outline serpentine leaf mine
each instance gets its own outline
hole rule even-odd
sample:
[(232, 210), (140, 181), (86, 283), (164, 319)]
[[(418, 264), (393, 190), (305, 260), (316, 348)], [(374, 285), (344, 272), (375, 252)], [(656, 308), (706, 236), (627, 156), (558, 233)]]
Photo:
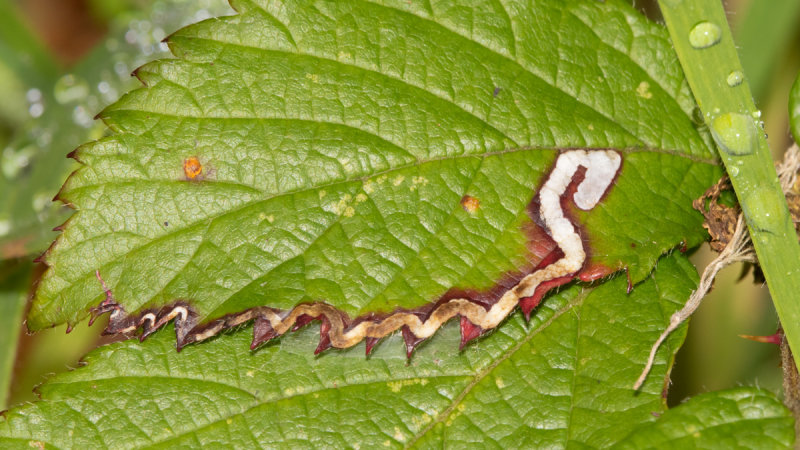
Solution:
[[(320, 340), (316, 354), (331, 347), (346, 348), (365, 340), (368, 355), (380, 339), (398, 330), (402, 331), (409, 356), (420, 342), (430, 337), (446, 322), (460, 316), (462, 338), (461, 347), (499, 324), (519, 305), (526, 317), (536, 308), (547, 291), (577, 278), (588, 281), (607, 275), (611, 269), (587, 267), (588, 240), (581, 235), (581, 226), (575, 217), (575, 208), (588, 212), (597, 206), (612, 187), (622, 165), (622, 154), (612, 149), (568, 149), (559, 153), (550, 171), (533, 197), (528, 209), (531, 223), (527, 224), (532, 246), (541, 257), (535, 265), (507, 275), (488, 291), (469, 291), (452, 289), (431, 303), (415, 309), (396, 308), (391, 313), (373, 313), (351, 318), (343, 311), (323, 301), (298, 304), (287, 311), (267, 306), (252, 308), (202, 324), (189, 301), (179, 301), (159, 309), (148, 309), (134, 315), (128, 314), (106, 286), (99, 271), (95, 273), (107, 296), (92, 312), (92, 322), (101, 314), (110, 313), (110, 319), (105, 332), (109, 334), (132, 333), (141, 328), (141, 340), (174, 319), (178, 349), (188, 344), (204, 340), (225, 329), (255, 320), (252, 349), (289, 331), (295, 330), (315, 320), (320, 321)], [(190, 158), (183, 163), (186, 177), (193, 180), (203, 169), (199, 162)], [(469, 214), (479, 210), (480, 199), (464, 195), (460, 204)]]

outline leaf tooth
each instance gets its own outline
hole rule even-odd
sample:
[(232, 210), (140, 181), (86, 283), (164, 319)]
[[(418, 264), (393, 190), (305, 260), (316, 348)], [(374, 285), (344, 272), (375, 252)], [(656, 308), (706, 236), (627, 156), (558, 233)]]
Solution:
[(629, 294), (633, 291), (633, 284), (630, 272), (630, 268), (629, 267), (625, 267), (626, 276), (627, 280), (627, 286), (626, 293)]
[[(156, 318), (156, 316), (151, 312), (146, 312), (140, 315), (140, 325), (142, 329), (142, 333), (139, 337), (140, 342), (145, 340), (149, 336), (160, 328), (160, 323), (162, 320)], [(163, 317), (163, 313), (158, 315)]]
[(174, 316), (176, 339), (176, 348), (179, 352), (184, 346), (196, 341), (195, 336), (190, 332), (197, 326), (197, 314), (188, 305), (180, 304), (169, 313), (170, 316)]
[(567, 283), (573, 279), (574, 274), (567, 275), (543, 282), (537, 286), (532, 296), (520, 299), (520, 307), (525, 316), (526, 320), (529, 321), (532, 310), (538, 306), (544, 296), (549, 290)]
[(375, 345), (380, 341), (380, 338), (372, 337), (366, 337), (365, 340), (366, 349), (365, 352), (366, 356), (369, 356), (372, 351), (373, 350)]
[(296, 320), (294, 324), (291, 329), (292, 333), (293, 332), (297, 331), (308, 324), (312, 321), (317, 319), (320, 317), (305, 314), (301, 314)]
[(469, 321), (467, 317), (461, 316), (460, 322), (461, 334), (461, 342), (459, 348), (461, 352), (467, 344), (474, 339), (482, 335), (485, 331), (484, 329), (476, 325)]
[(402, 328), (402, 332), (406, 347), (407, 358), (410, 359), (417, 345), (419, 345), (425, 339), (416, 336), (410, 329), (406, 324)]
[(250, 350), (254, 350), (262, 344), (278, 336), (277, 332), (272, 327), (270, 321), (260, 315), (255, 320), (253, 335), (253, 339), (250, 346)]
[(331, 342), (330, 333), (331, 325), (329, 320), (325, 316), (321, 316), (320, 333), (320, 341), (317, 347), (314, 352), (315, 355), (317, 355), (331, 347)]
[(47, 253), (47, 251), (44, 252), (35, 258), (33, 259), (33, 263), (44, 263)]

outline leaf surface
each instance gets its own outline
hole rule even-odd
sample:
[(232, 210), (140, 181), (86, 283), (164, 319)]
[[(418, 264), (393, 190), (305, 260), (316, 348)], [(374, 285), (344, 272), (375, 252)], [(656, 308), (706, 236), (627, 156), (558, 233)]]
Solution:
[[(531, 234), (530, 205), (561, 148), (619, 148), (624, 167), (601, 205), (588, 213), (576, 212), (589, 245), (590, 265), (604, 268), (603, 274), (627, 268), (633, 284), (645, 278), (660, 254), (681, 244), (692, 247), (706, 236), (690, 202), (720, 175), (704, 135), (694, 127), (691, 98), (663, 30), (620, 2), (508, 2), (299, 2), (235, 1), (238, 15), (202, 22), (171, 35), (168, 43), (178, 59), (150, 62), (135, 73), (145, 84), (99, 114), (115, 134), (79, 148), (73, 156), (84, 165), (69, 178), (58, 197), (79, 209), (44, 259), (50, 267), (42, 279), (27, 323), (32, 330), (81, 319), (106, 296), (95, 275), (99, 273), (125, 313), (133, 316), (183, 302), (200, 326), (262, 305), (286, 311), (303, 302), (326, 302), (352, 318), (422, 308), (454, 291), (491, 292), (519, 277), (519, 268), (542, 262)], [(478, 200), (473, 211), (461, 204), (466, 197)]]
[(793, 420), (784, 405), (775, 399), (774, 395), (761, 389), (749, 387), (740, 387), (732, 389), (701, 394), (681, 405), (668, 411), (656, 421), (639, 427), (628, 437), (618, 444), (618, 448), (628, 449), (647, 448), (681, 449), (700, 448), (790, 448), (794, 440)]
[[(363, 358), (363, 346), (312, 356), (314, 326), (289, 334), (255, 351), (247, 350), (248, 334), (240, 332), (227, 333), (210, 342), (173, 351), (171, 330), (163, 330), (144, 343), (126, 341), (101, 348), (87, 355), (85, 367), (55, 377), (40, 388), (42, 401), (9, 411), (0, 426), (0, 443), (8, 447), (42, 443), (47, 447), (173, 448), (177, 446), (278, 447), (464, 447), (609, 447), (644, 425), (650, 434), (667, 427), (681, 411), (694, 410), (691, 402), (655, 421), (666, 410), (662, 394), (668, 369), (686, 332), (682, 326), (661, 348), (653, 371), (640, 393), (630, 389), (646, 360), (650, 346), (696, 284), (697, 274), (686, 258), (677, 253), (660, 261), (656, 271), (627, 296), (625, 276), (592, 287), (575, 285), (550, 298), (527, 326), (519, 313), (463, 353), (450, 350), (460, 338), (452, 321), (407, 363), (398, 334), (381, 344), (371, 358)], [(730, 398), (751, 422), (769, 423), (770, 442), (791, 442), (792, 425), (789, 413), (770, 394), (744, 390)], [(743, 442), (757, 433), (753, 427), (730, 427), (728, 439)], [(715, 423), (700, 417), (698, 431), (704, 432)]]

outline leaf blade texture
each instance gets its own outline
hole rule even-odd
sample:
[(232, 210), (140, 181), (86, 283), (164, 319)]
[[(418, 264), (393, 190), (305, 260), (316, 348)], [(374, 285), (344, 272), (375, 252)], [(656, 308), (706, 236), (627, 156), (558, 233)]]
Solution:
[(644, 446), (662, 448), (707, 448), (711, 447), (770, 448), (786, 448), (791, 446), (794, 440), (793, 421), (784, 405), (776, 400), (772, 394), (759, 388), (747, 387), (740, 387), (731, 389), (701, 394), (668, 411), (655, 422), (643, 425), (620, 443), (618, 448), (640, 448)]
[[(428, 448), (432, 446), (467, 447), (476, 443), (490, 447), (611, 446), (642, 429), (660, 428), (655, 415), (677, 424), (665, 410), (662, 391), (675, 352), (685, 336), (685, 326), (672, 335), (661, 349), (653, 372), (639, 394), (630, 389), (649, 353), (649, 347), (696, 284), (698, 275), (686, 258), (677, 253), (660, 260), (657, 270), (627, 296), (625, 276), (592, 287), (572, 286), (551, 297), (527, 326), (518, 313), (475, 346), (459, 353), (447, 349), (459, 340), (456, 324), (451, 323), (407, 363), (397, 335), (380, 344), (371, 358), (363, 358), (362, 346), (313, 356), (312, 327), (287, 335), (254, 352), (247, 349), (247, 333), (229, 332), (210, 342), (174, 352), (170, 330), (163, 330), (144, 343), (129, 340), (104, 347), (88, 354), (85, 366), (54, 378), (39, 389), (44, 400), (9, 411), (0, 424), (0, 442), (9, 446), (45, 445), (59, 447), (97, 446), (139, 448), (210, 445), (236, 446), (375, 446)], [(771, 434), (779, 442), (790, 442), (792, 424), (789, 412), (770, 394), (743, 389), (735, 398), (753, 420), (772, 421)], [(733, 427), (728, 438), (745, 442), (757, 432), (751, 428)], [(748, 407), (748, 396), (755, 399), (757, 407)]]
[[(78, 209), (44, 259), (50, 267), (43, 277), (27, 322), (31, 329), (79, 321), (106, 296), (95, 275), (99, 273), (127, 315), (146, 314), (183, 301), (201, 325), (263, 305), (287, 311), (303, 302), (327, 302), (351, 318), (425, 307), (455, 289), (483, 292), (503, 285), (504, 277), (542, 257), (531, 251), (529, 205), (561, 148), (619, 148), (624, 166), (602, 207), (577, 218), (585, 227), (592, 260), (607, 273), (626, 268), (634, 284), (645, 277), (661, 254), (680, 244), (693, 245), (705, 238), (689, 202), (720, 174), (704, 135), (693, 126), (690, 96), (663, 30), (622, 4), (544, 2), (536, 5), (444, 2), (433, 5), (361, 2), (284, 3), (242, 1), (232, 3), (238, 15), (209, 20), (181, 30), (167, 40), (177, 59), (155, 61), (135, 71), (145, 87), (128, 93), (99, 115), (115, 133), (73, 152), (83, 166), (68, 179), (58, 197)], [(479, 199), (480, 210), (468, 211), (460, 202), (467, 197)], [(610, 24), (626, 23), (622, 34)]]

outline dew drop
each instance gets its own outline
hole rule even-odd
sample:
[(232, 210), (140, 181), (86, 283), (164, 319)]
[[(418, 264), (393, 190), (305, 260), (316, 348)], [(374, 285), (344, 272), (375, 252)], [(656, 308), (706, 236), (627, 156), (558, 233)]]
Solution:
[(39, 89), (33, 88), (29, 89), (26, 93), (26, 97), (29, 102), (34, 103), (38, 102), (42, 100), (42, 93)]
[(12, 147), (6, 147), (0, 155), (0, 170), (5, 177), (9, 180), (13, 179), (26, 167), (30, 164), (30, 161), (36, 153), (36, 148), (32, 144), (21, 149), (16, 149)]
[(82, 100), (89, 94), (89, 88), (86, 82), (72, 74), (63, 75), (55, 84), (54, 89), (54, 94), (56, 101), (62, 104)]
[(136, 44), (137, 42), (138, 36), (135, 30), (129, 29), (125, 34), (125, 40), (130, 44)]
[(696, 49), (702, 49), (710, 47), (718, 43), (721, 38), (721, 30), (719, 26), (710, 22), (705, 21), (699, 23), (693, 27), (689, 34), (689, 39), (690, 45)]
[(0, 236), (4, 236), (8, 234), (11, 230), (11, 222), (8, 220), (0, 220)]
[(52, 196), (50, 192), (40, 192), (35, 194), (33, 198), (32, 205), (33, 209), (38, 213), (43, 211), (47, 206), (51, 204), (51, 198)]
[(740, 85), (744, 79), (743, 73), (740, 71), (732, 71), (727, 77), (726, 81), (727, 81), (728, 86), (733, 87)]
[(129, 71), (128, 67), (126, 63), (122, 61), (119, 61), (114, 64), (114, 70), (120, 77), (127, 76), (129, 75)]
[(739, 172), (739, 168), (735, 166), (732, 166), (728, 168), (728, 174), (733, 177), (737, 176)]
[(752, 118), (742, 114), (734, 113), (727, 113), (715, 118), (711, 123), (712, 136), (722, 150), (729, 154), (738, 156), (751, 154), (758, 144), (757, 141), (758, 131)]
[(93, 119), (85, 107), (79, 105), (74, 108), (72, 115), (73, 122), (77, 125), (85, 128), (89, 128), (93, 123)]
[(29, 113), (32, 118), (37, 118), (41, 116), (44, 112), (44, 106), (40, 103), (33, 103), (29, 108)]
[(788, 220), (779, 212), (786, 207), (782, 202), (782, 198), (771, 194), (771, 190), (765, 187), (760, 187), (746, 195), (746, 202), (748, 210), (746, 212), (749, 221), (753, 221), (752, 225), (757, 228), (774, 232), (780, 230), (785, 220)]

